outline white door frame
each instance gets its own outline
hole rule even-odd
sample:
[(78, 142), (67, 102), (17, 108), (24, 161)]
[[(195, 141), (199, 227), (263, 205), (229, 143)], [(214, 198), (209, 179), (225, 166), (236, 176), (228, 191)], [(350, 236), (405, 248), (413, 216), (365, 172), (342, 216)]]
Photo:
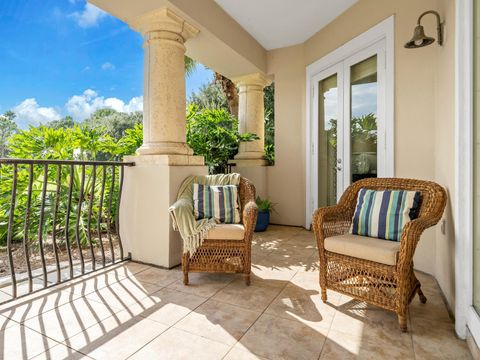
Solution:
[(455, 185), (455, 217), (456, 221), (455, 232), (455, 328), (458, 336), (462, 338), (466, 337), (468, 327), (477, 344), (480, 344), (480, 317), (472, 306), (473, 298), (473, 164), (474, 157), (473, 136), (473, 105), (474, 98), (473, 79), (474, 75), (473, 60), (474, 53), (473, 48), (474, 33), (473, 20), (473, 0), (456, 0), (455, 57), (455, 144), (456, 152)]
[[(312, 78), (312, 83), (317, 84), (321, 81), (335, 74), (337, 75), (337, 87), (338, 91), (337, 104), (337, 120), (342, 119), (344, 110), (343, 103), (344, 103), (343, 98), (344, 95), (343, 90), (344, 84), (343, 71), (343, 64), (338, 63), (316, 74)], [(318, 137), (310, 139), (312, 140), (312, 154), (311, 173), (316, 178), (319, 170), (318, 167), (319, 164), (317, 150), (318, 152)], [(344, 132), (337, 126), (337, 150), (343, 148), (344, 136)], [(319, 104), (319, 94), (318, 87), (315, 87), (313, 94), (313, 104)], [(313, 121), (311, 123), (313, 134), (319, 134), (319, 121)], [(319, 119), (319, 113), (318, 115), (319, 106), (313, 106), (312, 111), (312, 119)], [(336, 179), (338, 185), (343, 183), (343, 172), (337, 171), (337, 175)], [(312, 189), (312, 194), (313, 198), (318, 198), (318, 186), (316, 189)], [(336, 197), (339, 198), (341, 187), (337, 185), (337, 192)], [(319, 181), (313, 180), (312, 183), (315, 183)]]
[[(387, 162), (383, 165), (383, 176), (394, 176), (394, 15), (391, 16), (317, 61), (307, 66), (306, 71), (306, 182), (306, 218), (305, 227), (310, 228), (313, 213), (315, 209), (315, 194), (313, 178), (318, 165), (314, 165), (316, 161), (315, 135), (318, 130), (318, 116), (315, 121), (314, 115), (315, 79), (318, 74), (346, 59), (382, 41), (385, 43), (385, 63), (377, 66), (385, 65), (385, 88), (382, 94), (379, 93), (379, 104), (381, 100), (380, 96), (385, 96), (384, 118), (385, 122), (384, 137), (380, 136), (377, 146), (382, 146), (385, 150)], [(380, 145), (380, 141), (384, 141), (382, 145)]]

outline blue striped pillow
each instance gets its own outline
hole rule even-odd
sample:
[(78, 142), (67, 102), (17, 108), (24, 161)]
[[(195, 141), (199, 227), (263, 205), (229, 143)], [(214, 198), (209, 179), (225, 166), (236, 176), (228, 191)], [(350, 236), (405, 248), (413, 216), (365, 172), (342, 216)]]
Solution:
[(420, 197), (420, 193), (415, 191), (395, 190), (390, 190), (380, 191), (365, 189), (360, 189), (350, 231), (351, 234), (359, 235), (378, 238), (395, 241), (400, 241), (404, 225), (414, 218), (419, 209)]
[(214, 218), (216, 222), (229, 224), (240, 222), (238, 195), (238, 189), (236, 185), (211, 186), (193, 183), (194, 214), (196, 219)]

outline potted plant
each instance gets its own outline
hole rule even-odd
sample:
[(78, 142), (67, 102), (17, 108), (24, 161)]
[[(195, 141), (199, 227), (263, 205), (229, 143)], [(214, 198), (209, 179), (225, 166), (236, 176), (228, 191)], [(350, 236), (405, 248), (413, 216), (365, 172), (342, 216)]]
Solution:
[(275, 204), (268, 199), (267, 198), (263, 199), (257, 196), (256, 201), (258, 208), (258, 213), (257, 220), (255, 228), (255, 232), (262, 232), (266, 230), (269, 224), (270, 218), (270, 213), (274, 210)]

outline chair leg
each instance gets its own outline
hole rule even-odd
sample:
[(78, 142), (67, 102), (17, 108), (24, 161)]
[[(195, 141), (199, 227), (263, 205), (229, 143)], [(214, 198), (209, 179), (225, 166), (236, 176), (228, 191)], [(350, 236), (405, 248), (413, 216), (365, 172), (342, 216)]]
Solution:
[(327, 301), (327, 293), (326, 289), (322, 288), (321, 289), (321, 297), (323, 302), (326, 303)]
[(250, 278), (250, 274), (244, 274), (244, 279), (246, 286), (250, 286), (251, 280)]
[(421, 288), (420, 286), (417, 290), (418, 295), (421, 303), (424, 304), (427, 302), (427, 299), (421, 289)]
[(182, 265), (183, 277), (183, 281), (184, 285), (188, 285), (189, 283), (189, 278), (188, 274), (189, 268), (189, 257), (188, 252), (187, 254), (183, 254), (182, 259)]
[(408, 331), (407, 324), (407, 318), (406, 314), (398, 314), (398, 320), (400, 328), (400, 329), (402, 332), (406, 332)]

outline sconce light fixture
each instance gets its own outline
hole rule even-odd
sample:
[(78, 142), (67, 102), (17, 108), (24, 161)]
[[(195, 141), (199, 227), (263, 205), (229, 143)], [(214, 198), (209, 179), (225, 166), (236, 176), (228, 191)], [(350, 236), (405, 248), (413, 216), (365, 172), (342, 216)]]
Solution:
[(424, 27), (421, 24), (421, 20), (424, 16), (428, 14), (432, 14), (436, 16), (437, 22), (437, 40), (439, 45), (442, 46), (443, 42), (443, 23), (441, 22), (439, 13), (433, 10), (429, 10), (421, 14), (418, 19), (417, 22), (412, 39), (405, 44), (404, 47), (410, 49), (418, 48), (422, 47), (427, 46), (435, 42), (435, 38), (427, 36), (424, 31)]

